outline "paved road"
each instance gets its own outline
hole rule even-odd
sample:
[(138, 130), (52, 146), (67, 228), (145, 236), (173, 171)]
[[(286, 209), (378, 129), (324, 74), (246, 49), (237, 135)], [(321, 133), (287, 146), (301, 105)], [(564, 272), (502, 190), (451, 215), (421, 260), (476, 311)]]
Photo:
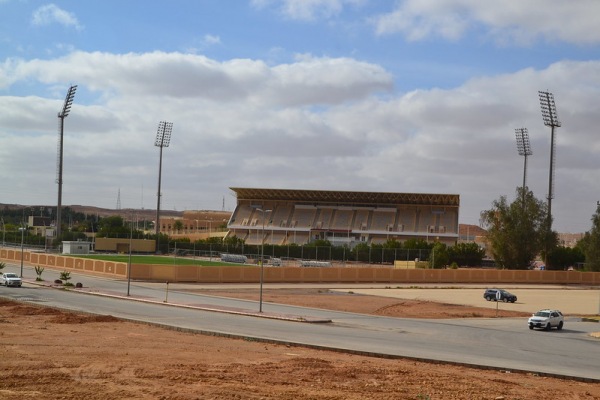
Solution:
[[(332, 323), (322, 324), (300, 323), (276, 319), (253, 317), (257, 309), (256, 302), (190, 294), (171, 289), (166, 303), (166, 285), (144, 285), (132, 283), (129, 297), (144, 301), (123, 300), (127, 291), (127, 282), (110, 280), (73, 274), (73, 282), (82, 281), (89, 292), (119, 296), (92, 295), (26, 284), (23, 288), (0, 288), (0, 296), (73, 310), (90, 312), (192, 330), (287, 343), (381, 355), (409, 357), (487, 366), (510, 370), (523, 370), (555, 375), (585, 378), (600, 381), (600, 341), (590, 337), (589, 333), (600, 329), (597, 324), (580, 321), (576, 318), (568, 318), (563, 331), (530, 331), (522, 318), (443, 320), (399, 319), (264, 303), (263, 310), (267, 313), (278, 315), (302, 315), (317, 319), (330, 319)], [(181, 303), (190, 306), (245, 310), (247, 315), (238, 315), (172, 306)], [(44, 279), (54, 280), (52, 271), (44, 271)], [(32, 278), (36, 275), (28, 270), (24, 276)]]

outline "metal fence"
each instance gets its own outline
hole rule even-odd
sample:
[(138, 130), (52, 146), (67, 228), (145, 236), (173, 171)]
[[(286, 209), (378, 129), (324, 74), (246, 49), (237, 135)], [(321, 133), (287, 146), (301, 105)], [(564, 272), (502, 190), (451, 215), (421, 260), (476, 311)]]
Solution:
[(429, 260), (431, 249), (407, 249), (361, 248), (350, 249), (342, 246), (310, 246), (288, 245), (264, 245), (264, 249), (261, 249), (261, 245), (246, 245), (230, 246), (226, 244), (207, 244), (168, 242), (167, 254), (175, 254), (179, 256), (200, 257), (219, 258), (221, 253), (242, 255), (250, 259), (259, 260), (263, 250), (265, 259), (275, 258), (280, 259), (292, 259), (322, 261), (353, 262), (359, 262), (375, 264), (392, 264), (397, 260), (406, 261)]

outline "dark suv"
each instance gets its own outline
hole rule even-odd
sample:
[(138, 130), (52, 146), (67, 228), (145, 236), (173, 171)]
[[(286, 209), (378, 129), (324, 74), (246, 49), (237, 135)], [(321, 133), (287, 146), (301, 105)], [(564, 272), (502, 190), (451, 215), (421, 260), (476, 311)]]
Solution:
[(505, 302), (509, 302), (513, 303), (517, 301), (517, 296), (508, 292), (508, 291), (501, 289), (486, 289), (483, 296), (487, 301), (492, 301), (492, 300), (496, 301), (500, 300)]

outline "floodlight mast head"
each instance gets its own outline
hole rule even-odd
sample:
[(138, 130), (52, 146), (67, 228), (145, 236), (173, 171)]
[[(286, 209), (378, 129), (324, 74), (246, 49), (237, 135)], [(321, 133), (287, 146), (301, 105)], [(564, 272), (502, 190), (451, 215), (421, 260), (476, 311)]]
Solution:
[(169, 147), (173, 124), (172, 122), (161, 121), (159, 123), (155, 143), (155, 147)]
[(544, 125), (552, 127), (560, 127), (561, 125), (557, 115), (556, 107), (553, 94), (547, 91), (538, 91), (539, 96), (542, 114)]
[(67, 93), (63, 107), (63, 108), (58, 114), (58, 118), (63, 118), (67, 117), (70, 111), (74, 98), (75, 93), (77, 88), (77, 85), (71, 85)]
[(528, 132), (527, 128), (516, 128), (515, 131), (517, 144), (518, 154), (522, 156), (527, 156), (532, 155), (532, 152), (529, 139)]

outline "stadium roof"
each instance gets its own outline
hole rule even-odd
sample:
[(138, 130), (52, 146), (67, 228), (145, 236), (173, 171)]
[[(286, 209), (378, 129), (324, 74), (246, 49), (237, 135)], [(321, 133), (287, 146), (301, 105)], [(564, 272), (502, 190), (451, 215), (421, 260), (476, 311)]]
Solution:
[(308, 203), (333, 203), (339, 205), (397, 205), (401, 204), (416, 205), (453, 206), (458, 207), (460, 202), (460, 195), (454, 194), (399, 193), (371, 192), (341, 191), (311, 190), (281, 189), (241, 188), (229, 188), (236, 193), (237, 200), (262, 201), (288, 201)]

